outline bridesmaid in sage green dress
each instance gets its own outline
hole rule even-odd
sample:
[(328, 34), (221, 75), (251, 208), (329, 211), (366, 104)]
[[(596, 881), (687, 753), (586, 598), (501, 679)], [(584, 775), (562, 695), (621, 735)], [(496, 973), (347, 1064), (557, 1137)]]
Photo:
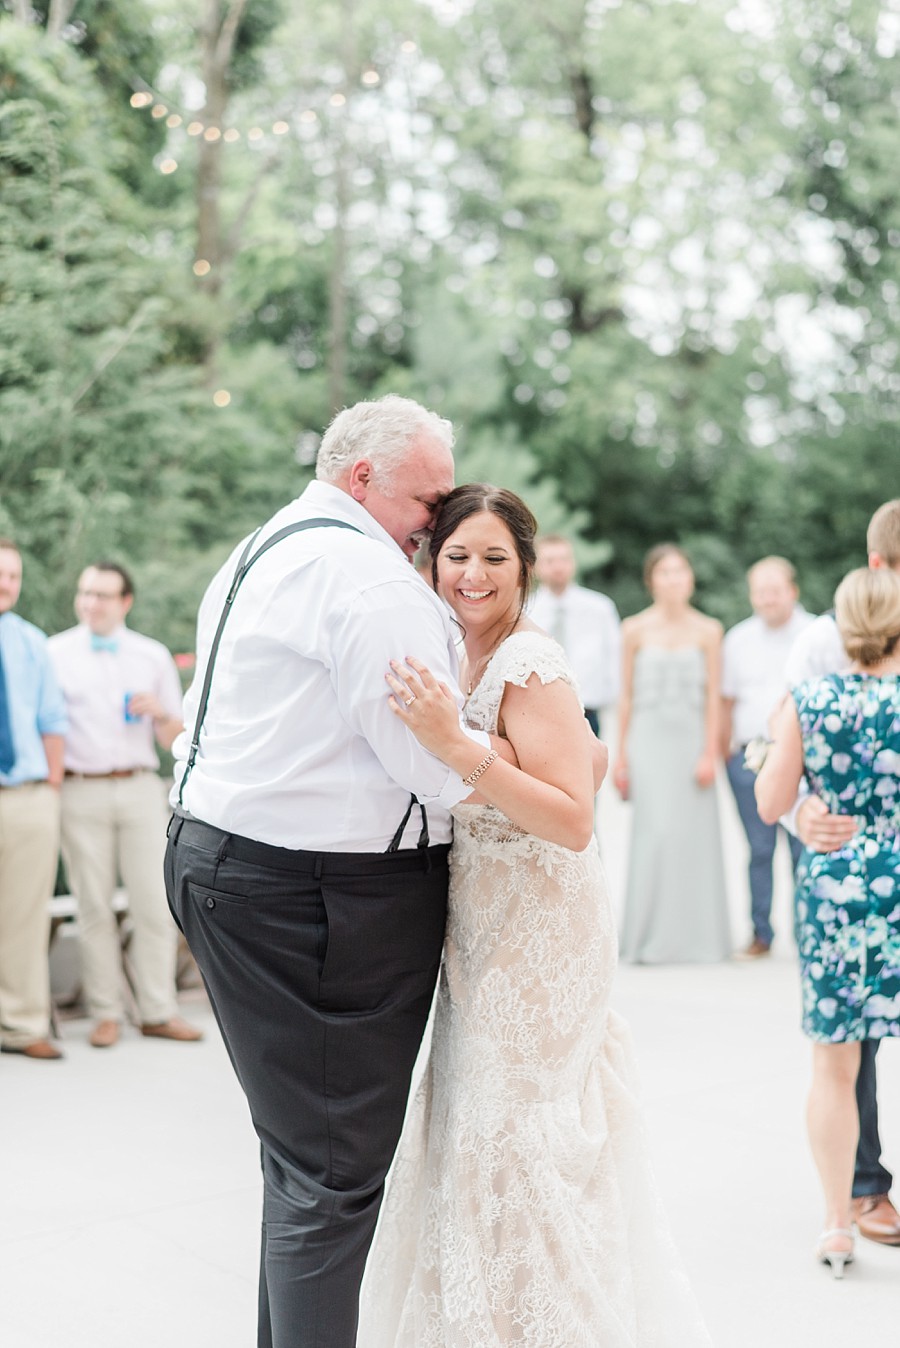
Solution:
[(690, 606), (695, 581), (688, 557), (673, 544), (661, 544), (647, 555), (644, 577), (653, 601), (650, 607), (623, 623), (623, 692), (619, 712), (619, 751), (613, 774), (616, 787), (634, 805), (621, 957), (636, 963), (715, 962), (729, 958), (731, 947), (715, 782), (718, 743), (719, 670), (722, 626)]

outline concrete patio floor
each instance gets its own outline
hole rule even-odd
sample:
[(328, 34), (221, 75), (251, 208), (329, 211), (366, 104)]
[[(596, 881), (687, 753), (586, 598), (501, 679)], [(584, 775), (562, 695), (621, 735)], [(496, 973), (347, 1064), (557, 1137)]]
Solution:
[[(129, 1028), (115, 1050), (91, 1050), (85, 1019), (62, 1023), (66, 1061), (40, 1064), (9, 1056), (0, 1060), (0, 1345), (4, 1348), (253, 1348), (260, 1188), (256, 1143), (244, 1103), (202, 992), (184, 998), (182, 1013), (208, 1030), (200, 1045), (144, 1040)], [(799, 1031), (797, 978), (788, 931), (789, 891), (783, 870), (775, 908), (781, 937), (771, 958), (749, 965), (620, 969), (615, 1004), (631, 1024), (638, 1052), (655, 1166), (669, 1213), (717, 1348), (835, 1348), (895, 1341), (900, 1323), (900, 1251), (858, 1241), (857, 1261), (840, 1284), (811, 1258), (821, 1213), (817, 1184), (804, 1136), (803, 1115), (809, 1053)], [(900, 1044), (885, 1043), (880, 1055), (880, 1091), (886, 1163), (900, 1171)], [(629, 812), (604, 791), (600, 812), (602, 837), (614, 893), (621, 895)], [(747, 937), (742, 882), (743, 841), (724, 792), (723, 813), (736, 946)]]

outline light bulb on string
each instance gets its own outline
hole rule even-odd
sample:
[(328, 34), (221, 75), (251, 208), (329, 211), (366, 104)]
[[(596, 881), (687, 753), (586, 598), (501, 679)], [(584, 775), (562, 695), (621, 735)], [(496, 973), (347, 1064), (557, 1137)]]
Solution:
[(166, 119), (166, 123), (167, 127), (174, 129), (182, 124), (182, 117), (176, 113), (171, 113)]
[(203, 132), (203, 137), (208, 142), (214, 142), (219, 140), (222, 135), (220, 128), (213, 126), (207, 126)]
[(151, 116), (155, 119), (160, 119), (168, 115), (168, 108), (163, 104), (155, 104), (151, 110)]
[(231, 401), (231, 395), (226, 389), (218, 389), (213, 395), (213, 401), (216, 407), (223, 408), (228, 406)]
[(201, 134), (204, 130), (203, 123), (198, 121), (192, 121), (187, 128), (187, 134), (190, 136), (196, 136)]
[(228, 128), (223, 134), (223, 140), (229, 143), (233, 143), (240, 140), (241, 135), (240, 131), (235, 128)]
[(192, 269), (193, 273), (199, 277), (208, 275), (211, 270), (211, 265), (208, 260), (200, 258), (193, 263)]
[(176, 171), (178, 167), (177, 161), (171, 158), (167, 158), (162, 160), (159, 166), (159, 170), (163, 175), (168, 175)]
[(289, 124), (285, 121), (279, 120), (273, 123), (272, 130), (275, 135), (285, 135), (290, 129)]

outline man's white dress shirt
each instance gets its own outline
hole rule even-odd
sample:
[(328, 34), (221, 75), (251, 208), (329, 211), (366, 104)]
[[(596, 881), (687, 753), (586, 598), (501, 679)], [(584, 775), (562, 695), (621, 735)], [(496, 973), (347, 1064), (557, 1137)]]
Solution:
[[(386, 850), (414, 794), (427, 809), (431, 843), (446, 843), (451, 837), (450, 807), (470, 794), (460, 777), (424, 748), (388, 708), (388, 661), (415, 655), (458, 694), (458, 671), (449, 614), (391, 538), (362, 506), (333, 485), (317, 481), (264, 525), (253, 550), (284, 526), (315, 517), (339, 518), (362, 532), (323, 526), (294, 534), (277, 543), (251, 567), (239, 589), (217, 655), (198, 756), (184, 792), (183, 806), (191, 815), (226, 831), (281, 847), (314, 851), (377, 852)], [(175, 803), (194, 725), (212, 641), (245, 539), (211, 583), (199, 610), (196, 675), (185, 701), (185, 733), (176, 740)], [(420, 811), (414, 807), (400, 846), (415, 847), (421, 826)], [(489, 746), (487, 734), (468, 731), (479, 745)]]
[(786, 679), (789, 686), (793, 687), (802, 682), (832, 673), (844, 673), (849, 671), (852, 663), (846, 652), (833, 614), (825, 613), (816, 618), (798, 638), (791, 650), (786, 669)]
[(571, 583), (559, 597), (546, 586), (539, 587), (529, 606), (529, 613), (533, 620), (563, 647), (575, 674), (579, 692), (585, 707), (595, 709), (611, 705), (618, 699), (621, 679), (621, 641), (619, 617), (613, 601), (603, 594)]
[(732, 747), (745, 745), (756, 737), (767, 736), (769, 719), (782, 700), (788, 684), (785, 671), (793, 646), (801, 632), (814, 622), (813, 616), (797, 604), (789, 620), (779, 627), (770, 627), (756, 614), (733, 626), (726, 634), (723, 644), (721, 693), (724, 698), (734, 699), (732, 734)]
[(181, 719), (183, 694), (178, 673), (167, 647), (122, 625), (108, 639), (116, 643), (116, 649), (93, 649), (89, 627), (80, 625), (49, 638), (48, 651), (66, 702), (69, 724), (65, 745), (65, 768), (69, 771), (91, 774), (140, 769), (157, 770), (159, 766), (152, 717), (146, 716), (127, 722), (125, 715), (126, 696), (140, 692), (155, 694), (170, 717)]

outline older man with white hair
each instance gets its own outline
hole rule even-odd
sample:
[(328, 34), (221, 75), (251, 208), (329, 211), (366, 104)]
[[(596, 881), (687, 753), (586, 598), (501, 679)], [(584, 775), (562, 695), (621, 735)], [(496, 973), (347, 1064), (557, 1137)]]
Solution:
[[(320, 446), (316, 481), (236, 550), (208, 588), (199, 614), (197, 676), (185, 703), (187, 734), (176, 743), (176, 787), (165, 873), (170, 903), (204, 975), (213, 1007), (261, 1139), (265, 1187), (258, 1343), (263, 1348), (353, 1348), (355, 1344), (359, 1285), (431, 1001), (444, 936), (451, 807), (470, 793), (471, 786), (421, 747), (388, 707), (385, 677), (390, 660), (414, 650), (446, 684), (456, 686), (457, 666), (448, 612), (409, 564), (453, 483), (451, 424), (408, 399), (391, 396), (345, 409), (331, 423)], [(488, 736), (470, 731), (482, 753), (491, 748)]]

